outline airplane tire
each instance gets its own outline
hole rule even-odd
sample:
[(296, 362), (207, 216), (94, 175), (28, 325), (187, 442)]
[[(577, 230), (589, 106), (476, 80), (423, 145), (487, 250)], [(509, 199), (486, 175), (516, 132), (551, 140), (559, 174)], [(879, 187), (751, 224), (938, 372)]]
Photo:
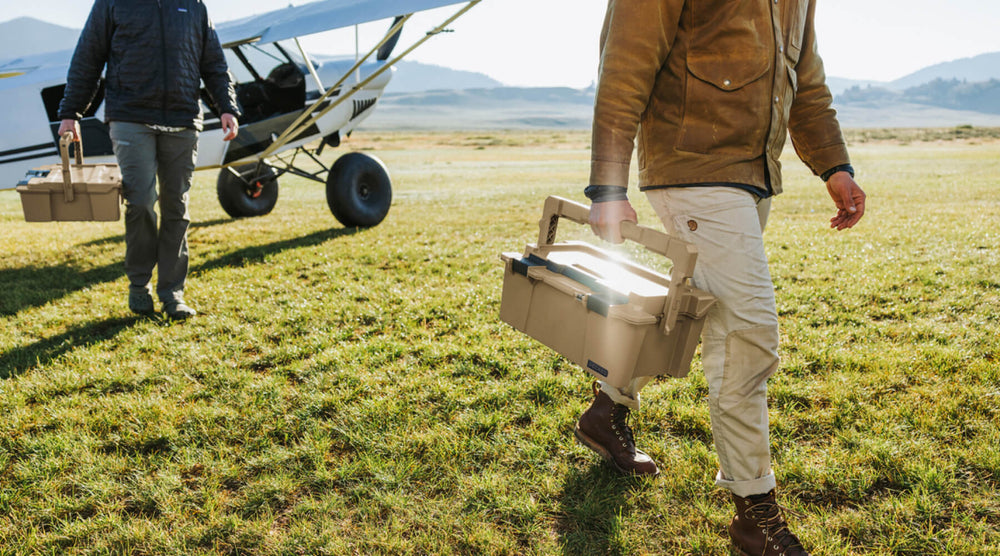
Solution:
[(392, 199), (391, 182), (386, 168), (382, 161), (375, 157), (361, 152), (353, 152), (341, 156), (330, 169), (327, 180), (326, 192), (328, 205), (335, 218), (346, 227), (372, 227), (380, 223), (388, 213)]
[[(234, 175), (227, 168), (220, 171), (217, 181), (217, 193), (220, 204), (227, 214), (235, 218), (260, 216), (270, 213), (277, 201), (279, 187), (274, 169), (269, 165), (263, 164), (259, 174), (253, 179), (244, 180)], [(247, 165), (235, 166), (235, 170), (244, 176), (252, 176), (258, 164), (252, 163)]]

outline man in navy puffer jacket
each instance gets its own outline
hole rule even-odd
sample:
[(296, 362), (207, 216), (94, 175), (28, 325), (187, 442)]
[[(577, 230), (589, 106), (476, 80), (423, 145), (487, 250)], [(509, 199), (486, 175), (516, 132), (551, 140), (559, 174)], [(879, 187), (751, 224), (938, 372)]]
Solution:
[[(130, 281), (129, 306), (134, 313), (149, 314), (155, 312), (150, 283), (154, 266), (158, 268), (156, 292), (169, 318), (187, 318), (197, 313), (184, 302), (183, 295), (188, 266), (187, 230), (189, 225), (188, 195), (197, 156), (197, 142), (203, 119), (200, 101), (201, 80), (220, 112), (225, 141), (237, 137), (239, 112), (232, 81), (218, 37), (202, 0), (96, 0), (73, 55), (59, 112), (62, 123), (58, 133), (72, 132), (79, 140), (79, 121), (96, 95), (105, 65), (105, 118), (109, 125), (113, 148), (123, 175), (123, 192), (126, 202), (126, 242), (125, 271)], [(156, 209), (157, 201), (163, 216), (158, 229)], [(156, 186), (158, 176), (160, 189), (158, 197)]]

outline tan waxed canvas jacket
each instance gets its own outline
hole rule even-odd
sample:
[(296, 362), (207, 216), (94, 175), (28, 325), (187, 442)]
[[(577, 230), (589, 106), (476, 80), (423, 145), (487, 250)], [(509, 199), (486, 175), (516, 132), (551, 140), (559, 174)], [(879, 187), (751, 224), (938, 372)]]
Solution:
[(700, 183), (734, 183), (781, 192), (780, 155), (789, 134), (798, 155), (817, 175), (850, 161), (827, 86), (822, 61), (817, 52), (813, 21), (816, 0), (610, 0), (601, 38), (601, 59), (593, 125), (591, 185), (627, 186), (631, 154), (638, 138), (639, 188)]

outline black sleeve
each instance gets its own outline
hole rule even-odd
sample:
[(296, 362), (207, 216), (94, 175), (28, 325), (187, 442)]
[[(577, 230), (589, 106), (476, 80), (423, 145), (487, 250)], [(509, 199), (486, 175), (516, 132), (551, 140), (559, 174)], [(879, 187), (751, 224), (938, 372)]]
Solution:
[(101, 74), (107, 61), (113, 28), (113, 21), (108, 0), (97, 0), (94, 5), (79, 39), (70, 64), (63, 98), (60, 103), (58, 113), (60, 119), (80, 119), (89, 107), (99, 88)]
[(840, 171), (844, 171), (848, 172), (851, 177), (855, 177), (855, 170), (851, 164), (843, 164), (834, 167), (821, 174), (821, 178), (823, 182), (828, 181), (833, 174)]
[(619, 186), (591, 185), (584, 189), (584, 195), (594, 203), (613, 201), (628, 201), (627, 192), (627, 188)]
[(206, 12), (204, 18), (204, 41), (200, 65), (200, 75), (206, 86), (207, 91), (221, 114), (228, 113), (238, 117), (242, 116), (237, 103), (231, 76), (228, 71), (228, 66), (214, 25), (208, 17)]

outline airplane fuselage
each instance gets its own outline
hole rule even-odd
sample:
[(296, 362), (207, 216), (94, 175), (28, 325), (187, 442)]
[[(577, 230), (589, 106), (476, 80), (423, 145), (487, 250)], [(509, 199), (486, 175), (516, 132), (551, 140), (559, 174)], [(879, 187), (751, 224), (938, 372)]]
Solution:
[[(0, 189), (13, 189), (30, 169), (59, 162), (57, 129), (60, 123), (56, 114), (65, 83), (71, 51), (62, 51), (9, 62), (0, 66), (0, 103), (5, 115), (4, 125), (0, 130)], [(312, 110), (313, 104), (307, 100), (304, 106), (289, 110), (270, 111), (242, 122), (239, 135), (234, 141), (225, 143), (217, 115), (207, 109), (203, 130), (199, 137), (197, 169), (214, 168), (253, 160), (305, 110)], [(371, 109), (390, 80), (392, 72), (386, 71), (360, 89), (352, 92), (349, 99), (341, 103), (280, 149), (292, 149), (338, 132), (344, 137), (371, 113)], [(85, 161), (90, 162), (115, 162), (102, 103), (99, 98), (81, 121)], [(335, 83), (352, 64), (354, 60), (331, 60), (320, 65), (316, 71), (324, 82)], [(375, 72), (383, 63), (375, 62), (362, 65), (359, 78)], [(320, 96), (314, 85), (306, 91), (307, 99)], [(349, 89), (356, 81), (347, 81), (340, 88)], [(338, 97), (334, 95), (324, 103), (334, 102)]]

